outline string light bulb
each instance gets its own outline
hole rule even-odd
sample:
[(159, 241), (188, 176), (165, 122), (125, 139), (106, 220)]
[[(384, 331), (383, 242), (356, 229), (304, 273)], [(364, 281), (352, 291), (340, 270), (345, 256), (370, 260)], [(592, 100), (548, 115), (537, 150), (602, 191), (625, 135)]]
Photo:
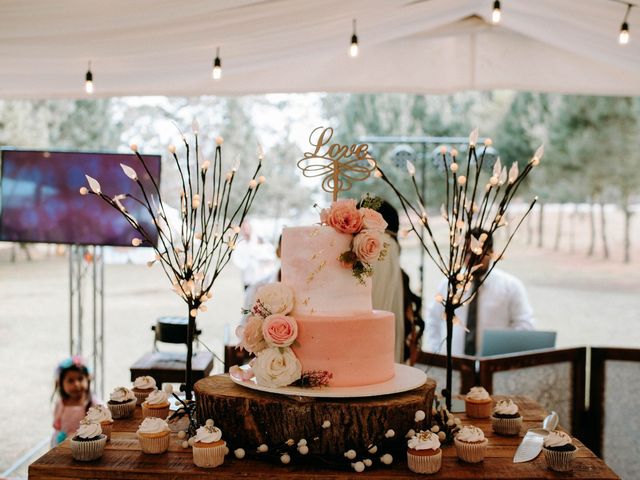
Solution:
[(220, 48), (218, 47), (216, 51), (216, 56), (213, 63), (212, 78), (215, 80), (220, 80), (222, 76), (222, 72), (220, 56)]
[(88, 69), (85, 76), (85, 92), (88, 94), (93, 94), (94, 90), (93, 80), (93, 76), (91, 70), (91, 61), (89, 61), (88, 65)]
[(621, 27), (619, 34), (618, 41), (620, 45), (624, 45), (628, 44), (630, 39), (628, 21), (627, 23), (628, 18), (632, 5), (633, 4), (627, 4), (627, 8)]
[(498, 24), (501, 20), (501, 7), (500, 2), (499, 0), (495, 0), (493, 4), (492, 19), (492, 23), (494, 24)]
[(358, 39), (356, 32), (356, 21), (357, 20), (353, 19), (353, 33), (351, 37), (351, 42), (350, 46), (349, 53), (351, 57), (357, 57), (359, 52)]

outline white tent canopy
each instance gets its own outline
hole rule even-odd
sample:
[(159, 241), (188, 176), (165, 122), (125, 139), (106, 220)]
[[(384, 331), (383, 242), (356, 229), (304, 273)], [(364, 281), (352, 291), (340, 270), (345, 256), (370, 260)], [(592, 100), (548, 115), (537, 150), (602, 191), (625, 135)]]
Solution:
[[(631, 10), (629, 19), (631, 42), (620, 47), (617, 37), (627, 5), (610, 0), (502, 0), (502, 21), (497, 27), (490, 23), (493, 0), (325, 0), (316, 2), (297, 0), (108, 0), (6, 0), (0, 3), (0, 98), (83, 97), (84, 74), (91, 59), (96, 96), (145, 95), (220, 95), (283, 92), (390, 92), (441, 93), (472, 89), (508, 89), (578, 93), (625, 95), (640, 95), (640, 6)], [(211, 79), (212, 60), (219, 45), (224, 75), (220, 82)], [(355, 17), (361, 53), (355, 60), (347, 55)]]

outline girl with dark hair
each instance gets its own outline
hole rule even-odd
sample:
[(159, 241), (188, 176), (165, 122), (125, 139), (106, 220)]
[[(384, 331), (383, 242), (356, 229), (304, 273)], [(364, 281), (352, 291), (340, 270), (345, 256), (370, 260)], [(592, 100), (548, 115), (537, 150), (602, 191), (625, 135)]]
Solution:
[(62, 361), (57, 367), (55, 375), (56, 381), (53, 397), (57, 396), (54, 412), (54, 419), (53, 426), (55, 430), (51, 443), (53, 447), (62, 441), (70, 434), (76, 431), (91, 405), (99, 403), (90, 393), (90, 386), (91, 378), (89, 370), (80, 356), (72, 356)]

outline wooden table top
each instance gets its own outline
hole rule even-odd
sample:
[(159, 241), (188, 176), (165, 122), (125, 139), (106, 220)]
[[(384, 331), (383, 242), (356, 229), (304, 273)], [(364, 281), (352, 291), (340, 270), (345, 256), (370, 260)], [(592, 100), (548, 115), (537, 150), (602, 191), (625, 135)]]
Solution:
[[(41, 457), (29, 466), (29, 478), (36, 480), (59, 478), (72, 479), (208, 479), (213, 477), (221, 479), (236, 479), (240, 477), (262, 479), (285, 478), (298, 479), (346, 479), (367, 477), (379, 479), (422, 478), (426, 476), (412, 473), (406, 465), (406, 458), (398, 459), (389, 467), (376, 466), (359, 474), (351, 470), (327, 469), (319, 466), (297, 465), (277, 465), (253, 459), (238, 460), (231, 454), (227, 456), (223, 465), (215, 469), (200, 469), (193, 464), (191, 450), (182, 448), (176, 434), (172, 434), (171, 444), (167, 453), (159, 455), (149, 455), (141, 453), (135, 432), (141, 421), (141, 413), (138, 406), (133, 419), (115, 421), (112, 437), (100, 459), (94, 462), (76, 462), (71, 456), (69, 441), (64, 442)], [(511, 460), (527, 428), (539, 427), (547, 413), (542, 407), (528, 397), (510, 397), (519, 405), (523, 418), (522, 434), (516, 437), (496, 436), (491, 429), (490, 420), (467, 419), (464, 414), (459, 414), (464, 424), (473, 424), (483, 429), (489, 443), (484, 462), (477, 464), (465, 464), (457, 459), (454, 445), (443, 447), (442, 469), (429, 478), (448, 479), (543, 479), (566, 478), (593, 479), (615, 479), (619, 478), (606, 464), (576, 439), (575, 444), (579, 448), (572, 472), (559, 473), (548, 470), (542, 454), (530, 462), (515, 464)], [(494, 401), (504, 397), (495, 396)]]

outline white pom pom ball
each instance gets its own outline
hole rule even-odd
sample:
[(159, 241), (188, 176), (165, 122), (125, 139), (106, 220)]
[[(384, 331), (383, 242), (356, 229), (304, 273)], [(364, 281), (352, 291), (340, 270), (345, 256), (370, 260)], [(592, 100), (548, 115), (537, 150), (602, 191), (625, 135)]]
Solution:
[(242, 459), (245, 457), (246, 453), (244, 449), (240, 448), (239, 448), (235, 450), (234, 449), (234, 454), (237, 459)]

